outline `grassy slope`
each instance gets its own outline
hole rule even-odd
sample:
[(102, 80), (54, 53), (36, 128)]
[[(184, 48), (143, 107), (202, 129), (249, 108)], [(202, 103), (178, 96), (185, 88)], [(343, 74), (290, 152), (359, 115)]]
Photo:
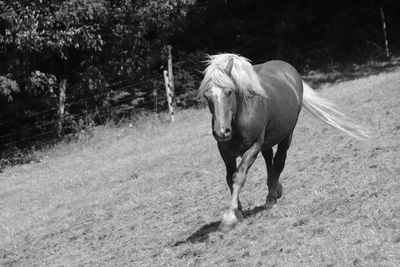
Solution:
[(272, 210), (258, 209), (264, 202), (266, 195), (265, 166), (260, 156), (249, 173), (249, 177), (240, 197), (245, 210), (245, 220), (231, 233), (224, 235), (215, 230), (229, 200), (223, 165), (210, 132), (210, 117), (207, 110), (180, 112), (176, 124), (141, 122), (139, 128), (99, 129), (94, 138), (73, 144), (61, 145), (49, 151), (42, 162), (9, 168), (0, 174), (0, 265), (62, 265), (66, 266), (89, 265), (175, 266), (192, 265), (257, 266), (320, 265), (396, 265), (400, 263), (400, 165), (399, 161), (400, 109), (400, 71), (341, 83), (323, 90), (324, 95), (337, 100), (351, 116), (372, 126), (377, 138), (369, 144), (360, 143), (316, 121), (307, 114), (302, 114), (295, 132), (286, 167), (281, 179), (284, 187), (284, 196)]

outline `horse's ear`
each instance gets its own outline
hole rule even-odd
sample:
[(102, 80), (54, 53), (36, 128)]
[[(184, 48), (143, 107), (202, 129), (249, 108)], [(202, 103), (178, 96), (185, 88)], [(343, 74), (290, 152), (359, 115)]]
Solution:
[(231, 72), (233, 67), (233, 58), (230, 58), (224, 71), (225, 71), (225, 73), (229, 76), (231, 76)]

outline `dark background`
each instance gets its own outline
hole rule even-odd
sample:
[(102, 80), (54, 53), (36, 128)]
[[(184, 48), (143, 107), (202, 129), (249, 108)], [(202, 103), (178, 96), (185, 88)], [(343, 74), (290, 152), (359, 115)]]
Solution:
[(396, 50), (399, 43), (399, 18), (398, 13), (400, 5), (399, 1), (352, 0), (348, 1), (304, 1), (282, 0), (280, 1), (199, 1), (187, 18), (188, 25), (185, 32), (178, 34), (173, 38), (175, 46), (182, 50), (190, 52), (198, 50), (210, 52), (229, 51), (239, 53), (250, 58), (257, 63), (272, 59), (282, 59), (290, 62), (299, 68), (308, 67), (319, 67), (331, 62), (362, 62), (371, 58), (382, 55), (384, 44), (380, 13), (381, 6), (386, 16), (387, 31), (391, 50)]

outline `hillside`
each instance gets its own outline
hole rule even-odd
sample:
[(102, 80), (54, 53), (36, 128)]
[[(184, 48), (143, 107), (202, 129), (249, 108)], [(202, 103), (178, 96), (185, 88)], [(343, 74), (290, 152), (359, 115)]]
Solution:
[(399, 159), (400, 141), (400, 70), (326, 86), (321, 91), (323, 95), (337, 101), (349, 115), (373, 129), (375, 137), (368, 145), (355, 140), (317, 121), (303, 111), (295, 131), (286, 166), (281, 178), (284, 190), (283, 197), (272, 210), (261, 209), (267, 193), (265, 164), (260, 156), (249, 172), (249, 177), (241, 195), (245, 219), (236, 229), (227, 234), (221, 234), (216, 228), (229, 200), (229, 194), (225, 179), (225, 168), (218, 154), (215, 141), (210, 134), (210, 116), (207, 109), (180, 111), (175, 124), (163, 123), (148, 117), (134, 127), (98, 128), (93, 137), (68, 144), (62, 144), (44, 153), (41, 162), (7, 168), (0, 176), (0, 266), (7, 266), (187, 266), (287, 266), (292, 265), (315, 266), (337, 266), (400, 265), (400, 163)]

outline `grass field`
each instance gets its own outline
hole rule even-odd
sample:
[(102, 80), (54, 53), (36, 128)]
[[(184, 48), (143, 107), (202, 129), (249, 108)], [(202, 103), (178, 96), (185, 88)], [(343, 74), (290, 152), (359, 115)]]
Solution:
[(286, 167), (281, 177), (284, 191), (282, 199), (270, 210), (262, 209), (267, 193), (265, 164), (260, 156), (249, 172), (249, 177), (241, 195), (245, 219), (232, 232), (225, 234), (218, 232), (217, 227), (229, 201), (229, 193), (225, 180), (225, 167), (217, 152), (216, 143), (211, 135), (210, 116), (207, 110), (190, 110), (178, 112), (176, 124), (170, 124), (148, 117), (133, 127), (97, 128), (93, 137), (68, 144), (62, 144), (40, 154), (41, 162), (6, 168), (0, 175), (0, 266), (9, 266), (400, 266), (400, 69), (391, 72), (325, 86), (321, 91), (323, 95), (337, 101), (350, 116), (371, 127), (375, 137), (368, 145), (355, 140), (315, 120), (305, 112), (301, 114), (289, 153)]

